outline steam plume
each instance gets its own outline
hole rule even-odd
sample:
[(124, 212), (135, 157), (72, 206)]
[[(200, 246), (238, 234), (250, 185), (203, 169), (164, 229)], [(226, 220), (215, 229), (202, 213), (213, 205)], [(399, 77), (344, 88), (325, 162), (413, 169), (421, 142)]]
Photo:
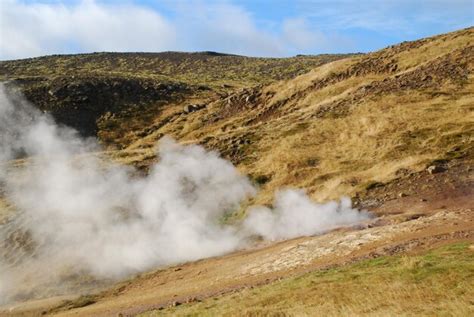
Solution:
[[(197, 145), (181, 146), (168, 136), (159, 141), (157, 152), (159, 160), (147, 177), (139, 177), (132, 168), (110, 163), (105, 164), (99, 157), (100, 148), (94, 141), (81, 139), (71, 128), (59, 126), (48, 116), (41, 113), (28, 104), (21, 96), (15, 96), (0, 85), (0, 193), (4, 191), (4, 198), (14, 205), (16, 213), (0, 227), (0, 237), (4, 245), (0, 260), (0, 297), (7, 301), (18, 299), (18, 284), (31, 289), (43, 284), (54, 285), (64, 284), (64, 277), (73, 274), (86, 274), (101, 278), (115, 279), (155, 267), (222, 254), (243, 247), (250, 236), (257, 235), (274, 240), (321, 233), (339, 226), (347, 226), (368, 218), (368, 214), (352, 209), (348, 199), (321, 205), (313, 203), (302, 191), (286, 190), (278, 193), (274, 209), (258, 206), (252, 207), (247, 218), (239, 225), (225, 225), (221, 220), (225, 214), (236, 210), (243, 201), (256, 194), (257, 190), (231, 163)], [(29, 157), (14, 169), (9, 163), (13, 158)], [(21, 239), (11, 239), (20, 232), (24, 233)]]

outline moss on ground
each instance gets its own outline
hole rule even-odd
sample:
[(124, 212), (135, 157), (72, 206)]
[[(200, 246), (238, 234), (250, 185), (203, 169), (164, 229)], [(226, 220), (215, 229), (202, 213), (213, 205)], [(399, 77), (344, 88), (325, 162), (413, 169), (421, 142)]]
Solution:
[(193, 53), (165, 52), (163, 53), (103, 53), (68, 55), (56, 55), (20, 60), (0, 62), (0, 80), (15, 78), (32, 78), (44, 77), (51, 78), (64, 76), (123, 77), (140, 77), (161, 82), (166, 81), (179, 81), (187, 83), (200, 85), (202, 90), (208, 86), (224, 88), (233, 88), (259, 84), (265, 84), (273, 81), (291, 78), (304, 73), (322, 64), (346, 57), (354, 56), (351, 54), (328, 54), (287, 58), (258, 58), (207, 52)]

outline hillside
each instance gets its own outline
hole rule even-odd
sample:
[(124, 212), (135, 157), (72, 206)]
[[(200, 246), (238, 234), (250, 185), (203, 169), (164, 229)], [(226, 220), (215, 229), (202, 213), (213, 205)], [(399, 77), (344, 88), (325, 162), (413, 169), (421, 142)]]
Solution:
[(21, 60), (0, 62), (0, 81), (9, 81), (20, 87), (27, 98), (44, 111), (50, 113), (60, 122), (73, 127), (86, 136), (98, 136), (104, 144), (121, 146), (139, 138), (143, 133), (141, 129), (152, 124), (154, 118), (171, 105), (181, 104), (201, 100), (215, 99), (222, 95), (239, 88), (265, 84), (283, 79), (287, 79), (306, 72), (319, 65), (346, 57), (346, 55), (331, 55), (303, 56), (282, 59), (272, 58), (255, 58), (209, 52), (191, 53), (167, 52), (165, 53), (101, 53), (77, 55), (51, 56)]
[[(348, 195), (356, 207), (367, 209), (376, 217), (356, 227), (337, 229), (323, 235), (298, 238), (286, 241), (257, 243), (255, 247), (222, 256), (164, 268), (141, 274), (97, 292), (88, 291), (81, 297), (67, 296), (18, 304), (9, 314), (97, 315), (228, 314), (245, 311), (249, 315), (282, 314), (307, 314), (322, 305), (328, 315), (379, 314), (403, 314), (420, 306), (426, 296), (431, 302), (418, 313), (428, 315), (452, 312), (455, 306), (459, 315), (472, 315), (472, 258), (474, 235), (474, 27), (393, 46), (368, 54), (304, 56), (287, 59), (261, 59), (212, 53), (100, 54), (46, 57), (0, 63), (0, 78), (18, 86), (41, 110), (49, 112), (60, 122), (71, 125), (87, 136), (97, 136), (107, 147), (104, 156), (122, 164), (135, 166), (145, 174), (156, 160), (155, 145), (164, 135), (171, 135), (184, 144), (200, 144), (228, 159), (244, 174), (248, 175), (261, 191), (246, 204), (272, 205), (274, 192), (283, 187), (303, 188), (313, 200), (322, 202)], [(353, 294), (360, 294), (359, 284), (380, 304), (387, 289), (395, 295), (376, 307)], [(79, 290), (94, 284), (86, 277), (72, 277), (67, 288)], [(221, 221), (238, 223), (248, 212), (245, 205)], [(346, 305), (333, 301), (341, 294), (349, 299)], [(288, 292), (300, 306), (287, 305)], [(10, 203), (3, 202), (0, 207), (12, 214)], [(319, 301), (321, 295), (333, 303), (330, 307)], [(21, 241), (12, 232), (12, 240)]]
[(152, 125), (143, 130), (143, 137), (129, 146), (121, 155), (130, 154), (127, 160), (140, 160), (151, 155), (153, 145), (163, 134), (170, 134), (185, 142), (200, 143), (221, 153), (262, 185), (263, 192), (259, 202), (268, 203), (274, 189), (289, 185), (304, 188), (317, 200), (334, 199), (344, 194), (353, 196), (376, 184), (383, 183), (421, 171), (435, 161), (472, 156), (473, 116), (473, 28), (414, 42), (408, 42), (363, 56), (346, 59), (321, 66), (306, 74), (261, 88), (245, 89), (209, 103), (205, 109), (186, 114), (180, 106), (167, 108), (166, 112), (156, 117)]

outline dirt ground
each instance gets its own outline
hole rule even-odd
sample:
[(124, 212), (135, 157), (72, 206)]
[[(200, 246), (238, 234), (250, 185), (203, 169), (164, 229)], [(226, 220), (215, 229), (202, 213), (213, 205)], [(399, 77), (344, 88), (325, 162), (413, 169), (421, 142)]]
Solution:
[(369, 190), (356, 200), (358, 207), (370, 210), (374, 215), (373, 219), (354, 228), (343, 228), (319, 236), (305, 237), (279, 242), (265, 242), (231, 254), (184, 264), (146, 273), (115, 285), (101, 292), (77, 299), (76, 296), (52, 298), (11, 305), (0, 310), (0, 315), (11, 316), (55, 315), (62, 316), (131, 316), (153, 309), (165, 308), (180, 303), (188, 303), (246, 288), (253, 287), (291, 276), (297, 276), (310, 271), (321, 270), (354, 262), (358, 260), (401, 253), (414, 253), (437, 246), (458, 241), (474, 241), (474, 171), (471, 160), (454, 160), (445, 164), (442, 172), (431, 174), (427, 170), (417, 173), (406, 174), (388, 184), (381, 184)]

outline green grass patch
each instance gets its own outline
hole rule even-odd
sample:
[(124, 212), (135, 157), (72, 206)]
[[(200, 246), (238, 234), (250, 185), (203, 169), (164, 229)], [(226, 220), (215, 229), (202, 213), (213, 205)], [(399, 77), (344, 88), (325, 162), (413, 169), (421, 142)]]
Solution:
[(429, 251), (421, 255), (405, 255), (376, 258), (337, 268), (309, 273), (297, 278), (290, 278), (264, 286), (194, 303), (145, 313), (141, 316), (157, 316), (169, 314), (175, 316), (302, 316), (344, 316), (365, 315), (388, 316), (469, 316), (474, 314), (474, 252), (468, 243), (459, 243)]

